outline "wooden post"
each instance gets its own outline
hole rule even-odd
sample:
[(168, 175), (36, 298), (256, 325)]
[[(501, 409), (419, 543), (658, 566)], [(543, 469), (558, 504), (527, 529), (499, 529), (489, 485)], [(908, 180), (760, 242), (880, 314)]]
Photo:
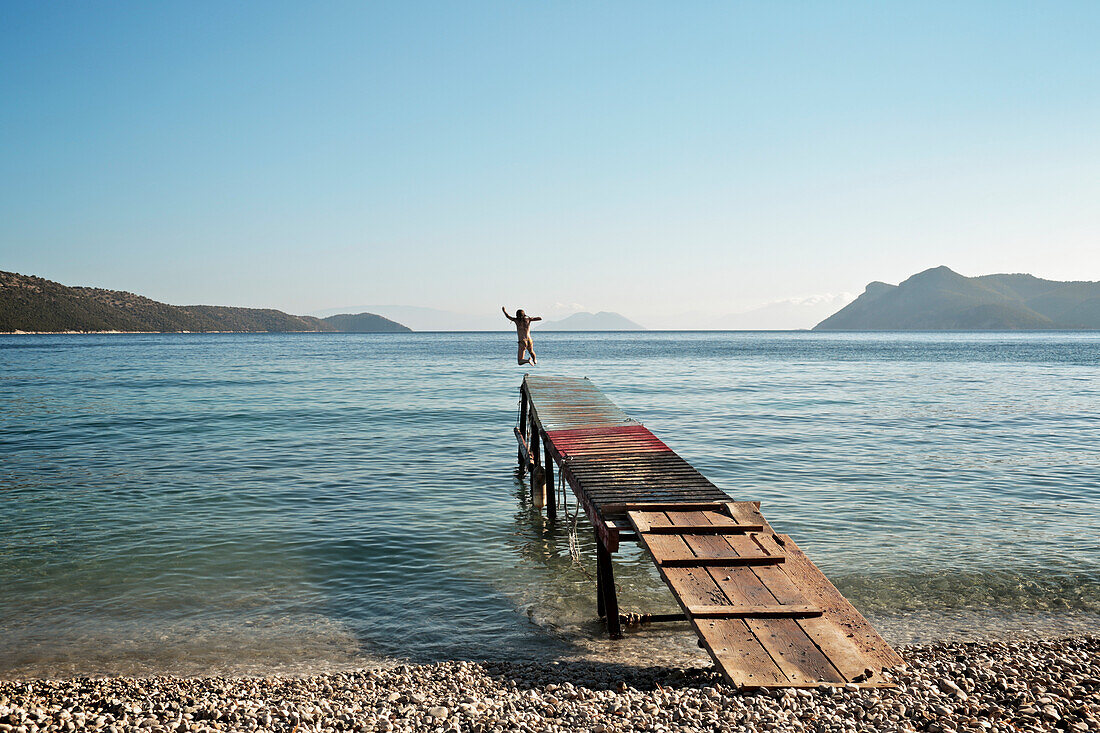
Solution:
[[(520, 406), (519, 431), (526, 441), (527, 433), (527, 419), (528, 408), (526, 391), (522, 385), (520, 388)], [(518, 458), (519, 470), (521, 478), (525, 472), (527, 467), (527, 463), (522, 449), (518, 449)]]
[(597, 583), (603, 603), (603, 609), (605, 614), (607, 630), (611, 639), (621, 639), (622, 635), (613, 570), (610, 554), (597, 537), (597, 574), (598, 579), (602, 578), (602, 582)]
[(533, 463), (537, 465), (541, 463), (540, 456), (540, 450), (539, 429), (536, 423), (533, 414), (529, 419), (528, 443)]
[[(597, 608), (598, 618), (602, 619), (605, 617), (604, 596), (604, 588), (603, 574), (598, 564), (596, 576), (597, 594)], [(597, 536), (597, 544), (599, 544), (599, 539)]]
[(554, 462), (549, 447), (550, 445), (549, 438), (544, 436), (544, 444), (543, 449), (545, 457), (544, 475), (545, 477), (545, 493), (547, 516), (550, 519), (556, 519), (556, 488), (554, 472)]
[(529, 417), (528, 444), (532, 463), (530, 483), (531, 487), (533, 505), (540, 510), (544, 507), (546, 494), (545, 489), (545, 472), (541, 464), (540, 449), (540, 432), (533, 413)]

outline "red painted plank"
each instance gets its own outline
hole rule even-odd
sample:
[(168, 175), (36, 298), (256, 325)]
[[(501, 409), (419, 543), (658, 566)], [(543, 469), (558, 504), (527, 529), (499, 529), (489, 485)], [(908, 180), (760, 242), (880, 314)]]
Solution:
[(547, 436), (556, 449), (563, 455), (574, 455), (598, 453), (655, 452), (672, 452), (670, 448), (643, 426), (639, 425), (615, 426), (548, 431)]

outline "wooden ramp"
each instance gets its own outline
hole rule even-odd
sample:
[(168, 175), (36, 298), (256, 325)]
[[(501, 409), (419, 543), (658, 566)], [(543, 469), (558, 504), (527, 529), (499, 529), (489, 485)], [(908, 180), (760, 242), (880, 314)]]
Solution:
[(775, 533), (753, 502), (735, 502), (643, 426), (627, 417), (586, 379), (538, 378), (527, 376), (521, 389), (521, 427), (516, 429), (521, 448), (521, 466), (541, 462), (540, 453), (546, 453), (545, 470), (551, 474), (555, 462), (595, 526), (598, 542), (598, 608), (613, 638), (620, 634), (618, 604), (610, 559), (621, 539), (635, 540), (648, 550), (659, 572), (716, 665), (733, 685), (751, 687), (792, 687), (831, 684), (883, 685), (882, 670), (902, 664), (902, 660), (787, 536)]

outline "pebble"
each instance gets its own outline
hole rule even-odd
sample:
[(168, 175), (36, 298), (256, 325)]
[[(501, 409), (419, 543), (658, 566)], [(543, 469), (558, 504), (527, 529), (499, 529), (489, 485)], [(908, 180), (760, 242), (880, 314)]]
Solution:
[(732, 688), (714, 669), (649, 667), (579, 661), (541, 663), (509, 661), (449, 662), (298, 677), (84, 678), (0, 682), (0, 733), (45, 733), (73, 730), (209, 733), (237, 730), (289, 733), (406, 733), (424, 731), (562, 733), (575, 730), (615, 733), (634, 731), (700, 732), (717, 730), (786, 731), (805, 733), (952, 731), (1100, 731), (1100, 637), (1081, 636), (1059, 640), (998, 641), (901, 647), (907, 666), (883, 675), (895, 688), (861, 688), (851, 685), (767, 691)]

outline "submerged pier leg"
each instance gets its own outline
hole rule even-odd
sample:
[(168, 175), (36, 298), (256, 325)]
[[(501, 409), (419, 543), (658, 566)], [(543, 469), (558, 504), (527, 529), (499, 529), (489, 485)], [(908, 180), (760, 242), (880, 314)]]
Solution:
[(550, 519), (556, 519), (556, 489), (554, 471), (554, 462), (550, 450), (550, 443), (549, 438), (544, 435), (543, 453), (545, 457), (544, 464), (545, 490), (545, 494), (547, 517)]
[(596, 580), (597, 588), (597, 608), (598, 618), (602, 619), (606, 616), (606, 611), (604, 601), (604, 587), (603, 574), (598, 565), (597, 568)]
[(533, 465), (541, 465), (540, 454), (540, 448), (539, 429), (532, 415), (529, 422), (528, 443), (531, 455)]
[(530, 484), (531, 488), (533, 505), (539, 509), (544, 508), (546, 495), (545, 488), (545, 475), (540, 454), (540, 431), (533, 414), (529, 419), (528, 444), (530, 452), (531, 472)]
[[(520, 391), (520, 405), (519, 428), (521, 435), (527, 440), (527, 421), (528, 406), (527, 402), (528, 398), (525, 390), (521, 386)], [(518, 451), (518, 456), (517, 460), (519, 465), (520, 475), (522, 476), (526, 469), (526, 461), (521, 447)]]
[(606, 625), (610, 639), (622, 639), (622, 634), (611, 555), (597, 536), (597, 586), (599, 599), (598, 610), (602, 610), (606, 621)]

